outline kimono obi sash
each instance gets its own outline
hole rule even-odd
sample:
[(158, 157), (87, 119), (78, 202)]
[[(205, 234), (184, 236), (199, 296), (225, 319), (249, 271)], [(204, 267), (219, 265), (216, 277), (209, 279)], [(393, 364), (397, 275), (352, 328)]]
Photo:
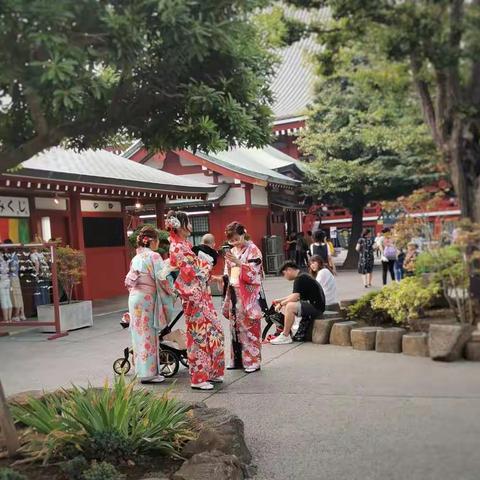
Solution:
[(157, 290), (156, 286), (154, 281), (149, 274), (145, 273), (140, 273), (136, 282), (135, 286), (131, 289), (131, 293), (143, 293), (155, 295)]

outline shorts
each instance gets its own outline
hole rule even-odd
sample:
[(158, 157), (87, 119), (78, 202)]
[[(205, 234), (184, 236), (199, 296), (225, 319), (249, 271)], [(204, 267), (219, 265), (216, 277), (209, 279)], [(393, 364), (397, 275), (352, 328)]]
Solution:
[(298, 303), (297, 301), (297, 306), (296, 315), (303, 318), (307, 317), (314, 318), (321, 315), (323, 312), (307, 301), (299, 301)]

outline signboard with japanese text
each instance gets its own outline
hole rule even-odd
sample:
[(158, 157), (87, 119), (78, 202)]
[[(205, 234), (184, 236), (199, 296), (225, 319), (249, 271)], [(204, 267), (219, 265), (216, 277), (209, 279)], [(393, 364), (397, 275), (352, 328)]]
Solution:
[(30, 217), (30, 213), (29, 204), (28, 198), (22, 197), (12, 197), (0, 196), (0, 217)]
[(121, 202), (111, 201), (89, 200), (81, 200), (81, 210), (84, 212), (121, 212)]

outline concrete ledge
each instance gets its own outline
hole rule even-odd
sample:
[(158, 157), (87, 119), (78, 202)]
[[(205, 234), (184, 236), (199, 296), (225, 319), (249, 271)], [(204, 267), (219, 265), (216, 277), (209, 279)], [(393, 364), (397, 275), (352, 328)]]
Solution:
[(348, 321), (346, 322), (339, 322), (334, 324), (331, 330), (330, 338), (330, 342), (332, 345), (343, 346), (351, 346), (351, 339), (350, 337), (352, 329), (358, 326), (358, 323), (353, 321)]
[(376, 345), (375, 349), (377, 352), (388, 353), (402, 353), (402, 338), (406, 333), (406, 329), (395, 327), (384, 329), (377, 331), (376, 340)]
[(416, 332), (414, 333), (409, 333), (403, 336), (402, 341), (402, 350), (405, 355), (427, 357), (429, 356), (428, 343), (428, 335), (424, 332)]
[(357, 350), (362, 350), (366, 351), (375, 350), (377, 330), (381, 329), (378, 327), (364, 327), (362, 328), (355, 328), (351, 330), (351, 343), (353, 348)]

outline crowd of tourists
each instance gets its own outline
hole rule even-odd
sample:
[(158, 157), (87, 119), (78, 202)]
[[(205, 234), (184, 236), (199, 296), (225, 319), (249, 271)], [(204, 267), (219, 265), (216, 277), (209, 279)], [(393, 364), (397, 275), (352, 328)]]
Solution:
[[(170, 322), (177, 298), (181, 304), (186, 326), (186, 345), (191, 387), (200, 390), (212, 390), (215, 384), (223, 382), (225, 369), (242, 368), (249, 375), (261, 369), (261, 322), (263, 314), (262, 302), (266, 303), (262, 285), (264, 276), (262, 252), (248, 237), (247, 229), (237, 221), (226, 226), (225, 233), (227, 243), (217, 251), (213, 234), (205, 235), (200, 245), (193, 247), (188, 239), (192, 232), (192, 226), (186, 213), (172, 211), (167, 214), (165, 226), (169, 233), (169, 252), (164, 258), (158, 253), (159, 239), (156, 229), (150, 226), (143, 227), (137, 239), (137, 250), (125, 280), (129, 293), (129, 315), (136, 374), (142, 383), (160, 383), (164, 381), (158, 366), (159, 331)], [(315, 234), (306, 254), (310, 273), (301, 271), (302, 264), (289, 259), (280, 270), (286, 279), (294, 282), (292, 295), (272, 301), (275, 309), (284, 313), (284, 329), (270, 342), (274, 345), (292, 342), (291, 329), (297, 316), (321, 314), (327, 307), (333, 309), (338, 307), (330, 250), (324, 236)], [(213, 282), (223, 291), (222, 315), (229, 320), (231, 341), (230, 356), (226, 361), (224, 351), (224, 334), (221, 323), (213, 304), (211, 290)], [(223, 275), (213, 275), (213, 269), (222, 256), (223, 259)]]
[(357, 243), (356, 249), (359, 254), (358, 273), (362, 275), (365, 288), (370, 288), (372, 285), (372, 276), (376, 254), (380, 257), (382, 268), (382, 283), (386, 286), (389, 274), (392, 281), (401, 281), (404, 277), (414, 275), (415, 269), (415, 260), (419, 253), (418, 244), (414, 242), (409, 242), (406, 249), (397, 247), (391, 228), (384, 228), (375, 239), (370, 229), (365, 229)]

